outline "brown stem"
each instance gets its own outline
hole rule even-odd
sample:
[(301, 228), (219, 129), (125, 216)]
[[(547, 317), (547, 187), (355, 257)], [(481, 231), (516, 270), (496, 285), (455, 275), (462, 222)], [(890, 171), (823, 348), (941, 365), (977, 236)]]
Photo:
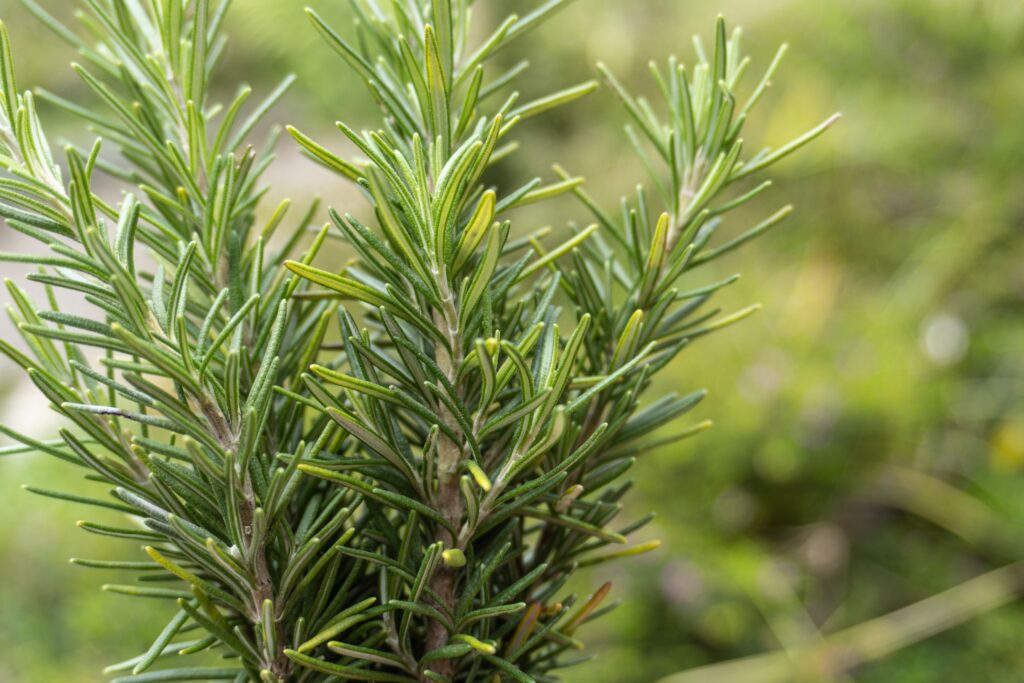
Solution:
[[(448, 469), (447, 464), (458, 464), (461, 453), (458, 445), (446, 437), (439, 443), (439, 483), (437, 499), (438, 510), (452, 528), (458, 528), (463, 514), (461, 493), (458, 483), (458, 471)], [(441, 610), (451, 612), (456, 602), (455, 590), (457, 577), (454, 569), (442, 565), (435, 573), (430, 582), (430, 587), (434, 594)], [(434, 620), (429, 623), (425, 643), (426, 652), (442, 647), (447, 644), (449, 637), (448, 629), (442, 622)], [(449, 679), (455, 672), (455, 660), (439, 660), (431, 668), (437, 673)], [(447, 549), (456, 545), (456, 540), (448, 529), (438, 524), (437, 537)]]
[[(459, 485), (459, 469), (463, 454), (461, 445), (443, 433), (439, 438), (437, 451), (438, 465), (438, 488), (435, 507), (453, 530), (459, 528), (464, 513), (462, 496)], [(447, 286), (443, 286), (445, 311), (434, 311), (434, 321), (438, 328), (446, 331), (449, 345), (447, 349), (440, 344), (436, 348), (437, 363), (453, 386), (457, 381), (458, 369), (462, 361), (462, 352), (458, 326), (458, 314), (452, 297), (447, 291)], [(442, 565), (431, 578), (430, 585), (442, 612), (453, 612), (456, 600), (455, 590), (457, 581), (456, 570)], [(424, 650), (428, 652), (446, 645), (449, 638), (447, 627), (441, 622), (433, 620), (428, 624)], [(431, 665), (431, 670), (450, 679), (456, 671), (456, 660), (439, 660)], [(442, 525), (436, 525), (436, 538), (447, 548), (455, 547), (458, 541), (449, 530)], [(460, 429), (457, 421), (445, 405), (439, 401), (438, 406), (439, 416), (445, 425), (456, 432)], [(446, 285), (444, 275), (440, 274), (440, 281)]]
[[(243, 531), (245, 544), (253, 553), (254, 582), (251, 588), (251, 612), (249, 616), (255, 631), (262, 628), (262, 606), (267, 599), (276, 605), (273, 583), (266, 554), (265, 539), (252, 549), (257, 502), (248, 467), (241, 474), (243, 495), (239, 510), (239, 516)], [(235, 452), (237, 448), (237, 437), (228, 420), (210, 398), (201, 401), (200, 408), (209, 423), (211, 432), (226, 452)], [(285, 655), (281, 646), (285, 641), (286, 636), (282, 622), (275, 619), (277, 650), (272, 653), (265, 645), (261, 666), (272, 674), (275, 680), (284, 683), (290, 679), (292, 668), (291, 660)]]
[[(253, 561), (255, 577), (251, 595), (253, 612), (250, 617), (256, 631), (261, 628), (261, 607), (267, 599), (274, 605), (275, 594), (267, 560), (265, 543), (261, 542), (254, 550)], [(291, 662), (284, 653), (281, 646), (285, 641), (286, 635), (281, 621), (275, 618), (274, 626), (276, 634), (275, 640), (278, 644), (276, 651), (271, 652), (266, 644), (264, 646), (262, 667), (272, 673), (276, 680), (282, 683), (289, 680), (292, 669)], [(240, 511), (240, 518), (248, 546), (252, 541), (256, 502), (250, 476), (246, 472), (243, 476), (244, 499)]]

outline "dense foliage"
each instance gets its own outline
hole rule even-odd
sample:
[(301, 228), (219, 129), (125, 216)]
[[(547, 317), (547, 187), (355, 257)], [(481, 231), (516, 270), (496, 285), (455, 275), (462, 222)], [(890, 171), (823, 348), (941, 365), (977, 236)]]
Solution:
[[(384, 111), (381, 131), (361, 134), (337, 124), (365, 158), (348, 162), (293, 128), (289, 131), (312, 156), (360, 186), (375, 212), (374, 227), (332, 210), (332, 224), (359, 254), (359, 263), (325, 270), (311, 265), (332, 226), (321, 229), (289, 269), (317, 206), (291, 224), (287, 200), (258, 225), (259, 178), (273, 157), (248, 145), (253, 127), (285, 90), (287, 82), (245, 116), (248, 87), (223, 106), (211, 101), (209, 83), (225, 44), (220, 32), (228, 3), (170, 1), (151, 4), (87, 2), (88, 43), (30, 2), (30, 9), (79, 50), (84, 63), (75, 69), (103, 107), (95, 109), (47, 96), (113, 141), (121, 159), (109, 159), (98, 142), (90, 149), (66, 148), (63, 168), (55, 162), (30, 93), (19, 93), (6, 28), (0, 32), (4, 216), (9, 226), (47, 246), (49, 255), (7, 254), (5, 260), (34, 264), (48, 303), (40, 309), (18, 285), (8, 284), (25, 352), (4, 341), (3, 346), (67, 422), (57, 441), (44, 441), (2, 428), (26, 447), (71, 462), (112, 487), (110, 500), (37, 489), (39, 493), (120, 511), (143, 523), (119, 527), (82, 522), (88, 532), (144, 542), (148, 561), (78, 561), (81, 565), (141, 571), (141, 584), (107, 585), (109, 591), (174, 601), (178, 609), (146, 653), (111, 668), (126, 680), (317, 680), (335, 677), (376, 680), (542, 680), (572, 660), (577, 627), (602, 613), (607, 584), (581, 603), (560, 593), (575, 567), (648, 551), (653, 543), (603, 553), (650, 518), (610, 529), (628, 485), (618, 482), (650, 431), (693, 408), (702, 393), (643, 400), (652, 376), (693, 340), (745, 316), (704, 310), (710, 296), (733, 280), (676, 287), (692, 271), (772, 227), (789, 212), (784, 208), (737, 239), (711, 245), (721, 218), (769, 186), (729, 190), (821, 133), (831, 120), (788, 145), (741, 160), (743, 122), (767, 86), (777, 60), (743, 105), (733, 93), (748, 64), (719, 21), (713, 49), (690, 72), (671, 59), (666, 73), (654, 71), (668, 108), (665, 121), (603, 71), (629, 112), (660, 167), (651, 166), (657, 198), (640, 193), (613, 219), (567, 174), (550, 186), (535, 180), (507, 192), (484, 181), (489, 165), (515, 151), (508, 138), (518, 122), (590, 92), (591, 82), (521, 105), (515, 93), (494, 99), (524, 68), (484, 77), (487, 58), (565, 4), (556, 0), (521, 18), (510, 16), (482, 44), (472, 46), (468, 6), (440, 0), (426, 6), (354, 4), (360, 31), (355, 49), (314, 14), (313, 25), (365, 81)], [(597, 222), (550, 248), (544, 231), (513, 237), (508, 211), (567, 192), (578, 195)], [(219, 668), (149, 669), (163, 657), (211, 650), (227, 658)], [(135, 190), (113, 204), (93, 191), (93, 174), (107, 174)], [(81, 296), (72, 314), (57, 305), (61, 289)], [(324, 341), (336, 320), (341, 344)], [(677, 440), (704, 428), (701, 423), (670, 438)]]

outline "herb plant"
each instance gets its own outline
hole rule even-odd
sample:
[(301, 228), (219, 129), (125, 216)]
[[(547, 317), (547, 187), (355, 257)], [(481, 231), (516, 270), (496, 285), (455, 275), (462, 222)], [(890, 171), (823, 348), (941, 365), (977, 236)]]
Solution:
[[(699, 404), (704, 394), (648, 396), (653, 377), (694, 340), (741, 319), (756, 308), (722, 315), (707, 302), (735, 278), (708, 283), (700, 269), (782, 221), (789, 206), (729, 241), (714, 236), (732, 210), (760, 196), (771, 184), (747, 181), (826, 130), (832, 119), (783, 147), (744, 157), (740, 132), (768, 85), (783, 51), (744, 99), (735, 95), (749, 63), (720, 20), (709, 53), (697, 41), (695, 66), (652, 67), (664, 114), (627, 91), (606, 68), (598, 68), (633, 120), (626, 130), (651, 173), (652, 194), (641, 189), (616, 212), (582, 190), (582, 179), (556, 167), (558, 178), (503, 189), (488, 181), (490, 167), (517, 150), (512, 136), (521, 121), (586, 95), (598, 86), (592, 81), (523, 104), (513, 88), (527, 67), (493, 68), (495, 54), (568, 3), (551, 0), (525, 16), (509, 16), (477, 42), (468, 0), (352, 1), (357, 37), (350, 43), (310, 10), (313, 26), (364, 82), (382, 111), (378, 131), (361, 132), (336, 124), (359, 155), (350, 160), (295, 128), (287, 129), (311, 157), (357, 185), (373, 213), (369, 222), (331, 207), (329, 224), (311, 233), (317, 202), (295, 217), (287, 200), (266, 211), (260, 177), (272, 160), (273, 138), (257, 149), (251, 133), (291, 80), (251, 107), (248, 87), (226, 104), (213, 102), (209, 87), (224, 47), (225, 0), (84, 0), (83, 39), (30, 0), (27, 6), (82, 55), (76, 69), (96, 101), (76, 104), (42, 91), (38, 96), (84, 120), (109, 143), (66, 148), (58, 165), (37, 115), (34, 96), (18, 90), (6, 28), (0, 29), (0, 212), (9, 226), (46, 246), (45, 254), (4, 254), (1, 259), (39, 266), (28, 278), (44, 293), (42, 306), (8, 281), (21, 343), (0, 341), (0, 349), (24, 370), (65, 422), (57, 440), (45, 442), (3, 426), (0, 431), (22, 444), (5, 452), (41, 451), (79, 467), (111, 495), (96, 497), (32, 489), (37, 493), (124, 512), (123, 527), (81, 522), (82, 529), (144, 546), (123, 562), (73, 561), (87, 567), (139, 573), (138, 582), (104, 586), (114, 592), (169, 601), (169, 621), (146, 652), (107, 669), (121, 681), (547, 681), (578, 658), (580, 627), (607, 611), (608, 583), (581, 600), (565, 592), (575, 569), (653, 550), (656, 542), (629, 545), (627, 537), (651, 520), (616, 521), (636, 453), (698, 433), (708, 422), (660, 431)], [(575, 194), (588, 218), (560, 242), (512, 228), (516, 207)], [(317, 255), (335, 230), (358, 256), (344, 266)], [(118, 201), (100, 196), (93, 178), (128, 189)], [(72, 313), (57, 305), (78, 296)]]

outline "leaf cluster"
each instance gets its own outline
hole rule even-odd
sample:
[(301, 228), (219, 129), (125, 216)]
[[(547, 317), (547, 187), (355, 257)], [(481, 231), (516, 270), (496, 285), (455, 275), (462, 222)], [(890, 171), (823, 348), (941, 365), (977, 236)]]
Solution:
[[(546, 681), (579, 658), (578, 628), (607, 611), (608, 584), (583, 600), (564, 591), (576, 568), (654, 550), (656, 542), (629, 545), (627, 538), (651, 520), (617, 521), (630, 482), (623, 479), (640, 452), (705, 430), (706, 421), (664, 435), (663, 429), (697, 406), (704, 392), (650, 398), (651, 379), (694, 340), (741, 319), (756, 308), (723, 314), (708, 302), (735, 278), (708, 284), (698, 270), (783, 220), (788, 206), (729, 242), (714, 239), (722, 220), (768, 188), (743, 182), (823, 132), (831, 120), (788, 145), (743, 159), (742, 125), (768, 85), (779, 58), (741, 106), (735, 94), (749, 63), (719, 20), (713, 49), (688, 70), (672, 58), (665, 73), (652, 67), (665, 113), (629, 93), (606, 68), (598, 68), (633, 120), (627, 132), (650, 170), (654, 195), (642, 190), (611, 213), (566, 170), (507, 190), (488, 181), (490, 168), (515, 151), (518, 123), (592, 92), (593, 81), (521, 104), (516, 88), (527, 64), (501, 70), (492, 57), (568, 2), (551, 0), (525, 16), (509, 15), (479, 42), (466, 0), (351, 2), (357, 35), (351, 42), (311, 11), (312, 26), (362, 80), (381, 108), (380, 127), (369, 132), (336, 125), (358, 156), (350, 160), (292, 126), (287, 130), (310, 157), (357, 185), (373, 214), (369, 222), (332, 208), (328, 227), (310, 234), (317, 205), (293, 222), (285, 200), (259, 225), (260, 177), (273, 156), (250, 145), (253, 130), (291, 80), (251, 109), (247, 87), (224, 105), (210, 101), (209, 84), (225, 45), (220, 28), (229, 2), (85, 0), (85, 41), (30, 1), (29, 7), (83, 55), (77, 71), (95, 95), (95, 107), (41, 95), (82, 118), (119, 151), (65, 149), (65, 165), (55, 164), (30, 94), (17, 90), (6, 32), (0, 28), (0, 212), (9, 226), (44, 244), (48, 255), (4, 254), (0, 258), (39, 266), (29, 277), (47, 292), (43, 307), (8, 282), (23, 348), (0, 341), (66, 422), (58, 440), (43, 442), (1, 427), (23, 447), (68, 460), (109, 489), (105, 499), (36, 491), (124, 512), (131, 521), (123, 528), (82, 522), (86, 531), (143, 542), (146, 560), (80, 565), (139, 572), (139, 582), (106, 586), (114, 592), (173, 601), (175, 613), (146, 653), (110, 668), (122, 681), (213, 680)], [(522, 234), (512, 226), (517, 207), (573, 194), (591, 221), (553, 244), (546, 230)], [(339, 234), (359, 257), (342, 268), (314, 262), (329, 231)], [(212, 650), (224, 659), (222, 667), (151, 668), (165, 657)], [(132, 188), (114, 205), (93, 192), (97, 173)], [(62, 289), (83, 300), (73, 315), (57, 308)]]

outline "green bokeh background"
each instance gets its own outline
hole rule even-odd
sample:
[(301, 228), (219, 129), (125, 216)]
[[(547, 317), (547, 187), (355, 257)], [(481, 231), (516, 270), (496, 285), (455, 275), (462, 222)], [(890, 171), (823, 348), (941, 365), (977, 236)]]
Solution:
[[(786, 202), (797, 205), (796, 216), (704, 277), (744, 273), (719, 302), (731, 309), (762, 301), (764, 312), (687, 350), (661, 380), (664, 390), (706, 387), (712, 392), (697, 417), (716, 421), (713, 431), (641, 457), (627, 506), (636, 514), (658, 509), (659, 519), (642, 533), (665, 543), (658, 552), (580, 577), (580, 592), (610, 579), (623, 606), (583, 634), (595, 659), (565, 673), (566, 680), (592, 683), (643, 682), (707, 663), (780, 648), (794, 628), (830, 633), (936, 593), (1024, 555), (1024, 169), (1024, 3), (1017, 0), (579, 0), (502, 57), (508, 63), (528, 55), (532, 63), (525, 98), (590, 77), (599, 58), (640, 91), (652, 92), (646, 61), (673, 53), (692, 62), (691, 34), (709, 35), (716, 13), (742, 25), (755, 76), (784, 40), (793, 48), (746, 136), (749, 148), (783, 143), (838, 109), (845, 119), (813, 147), (776, 167), (774, 190), (744, 217), (754, 221)], [(81, 486), (72, 468), (36, 456), (17, 456), (0, 463), (0, 682), (100, 681), (102, 666), (145, 650), (166, 617), (166, 607), (99, 592), (113, 574), (69, 566), (67, 557), (110, 558), (126, 549), (75, 528), (82, 509), (24, 493), (21, 483), (66, 490)], [(368, 99), (341, 63), (317, 38), (294, 0), (237, 0), (229, 19), (230, 47), (220, 81), (228, 92), (243, 80), (265, 91), (290, 71), (300, 80), (273, 117), (342, 144), (330, 125), (337, 118), (369, 126), (374, 116)], [(611, 208), (641, 174), (620, 131), (624, 116), (607, 90), (522, 128), (523, 153), (499, 172), (519, 177), (558, 161), (588, 176), (590, 192)], [(1024, 606), (1010, 605), (836, 680), (882, 683), (1024, 680)], [(12, 0), (0, 0), (0, 16), (11, 28), (22, 85), (39, 85), (70, 98), (85, 95), (66, 65), (73, 57)], [(353, 191), (306, 162), (285, 139), (279, 168), (270, 175), (272, 197), (322, 195), (328, 203), (358, 210)], [(0, 419), (37, 436), (46, 436), (55, 424), (25, 382), (6, 365), (0, 367)], [(583, 212), (569, 200), (521, 214), (521, 226), (560, 225)], [(483, 16), (534, 5), (518, 0), (476, 0)], [(74, 123), (44, 109), (53, 136), (82, 137)], [(313, 0), (309, 3), (342, 25), (347, 14), (343, 2)], [(964, 498), (933, 494), (935, 480), (954, 485)], [(72, 11), (70, 0), (42, 2), (57, 13)], [(984, 512), (982, 523), (968, 523), (976, 506)], [(11, 235), (3, 231), (0, 249), (10, 248)]]

